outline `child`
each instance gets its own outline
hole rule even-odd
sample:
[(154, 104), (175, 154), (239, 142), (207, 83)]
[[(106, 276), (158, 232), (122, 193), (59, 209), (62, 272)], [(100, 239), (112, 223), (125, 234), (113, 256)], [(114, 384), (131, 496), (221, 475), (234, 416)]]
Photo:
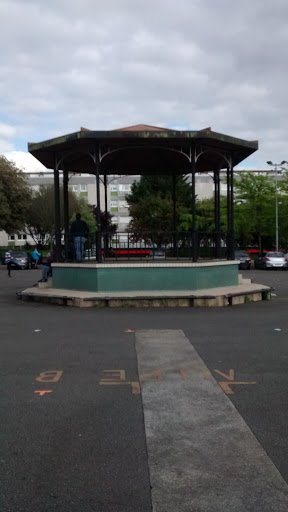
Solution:
[(36, 269), (39, 267), (37, 267), (39, 260), (40, 254), (37, 250), (36, 247), (32, 253), (32, 258), (34, 262), (34, 268)]

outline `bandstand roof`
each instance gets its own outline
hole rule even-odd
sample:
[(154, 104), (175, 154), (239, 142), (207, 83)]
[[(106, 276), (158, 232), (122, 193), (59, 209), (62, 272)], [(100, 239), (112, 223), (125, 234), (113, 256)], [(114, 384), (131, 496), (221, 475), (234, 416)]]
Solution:
[(197, 131), (181, 131), (140, 124), (138, 125), (107, 131), (93, 131), (82, 127), (80, 131), (37, 143), (28, 143), (28, 151), (45, 166), (50, 169), (54, 169), (55, 156), (63, 162), (63, 167), (70, 172), (88, 173), (95, 174), (95, 165), (91, 155), (95, 148), (99, 151), (100, 161), (100, 175), (119, 174), (134, 175), (169, 174), (185, 174), (191, 172), (191, 152), (196, 151), (196, 172), (207, 172), (212, 170), (217, 166), (221, 168), (227, 168), (227, 162), (224, 157), (231, 157), (234, 167), (255, 152), (258, 148), (258, 142), (245, 140), (214, 132), (209, 128)]

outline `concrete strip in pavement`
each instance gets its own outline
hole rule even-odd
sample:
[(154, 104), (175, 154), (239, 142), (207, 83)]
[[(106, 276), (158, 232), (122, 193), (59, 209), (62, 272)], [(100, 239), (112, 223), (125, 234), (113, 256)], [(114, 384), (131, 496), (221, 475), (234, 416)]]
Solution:
[(229, 399), (223, 392), (189, 341), (181, 330), (136, 330), (136, 346), (142, 394), (152, 492), (153, 510), (157, 512), (223, 512), (224, 510), (242, 512), (288, 512), (288, 486), (245, 422)]

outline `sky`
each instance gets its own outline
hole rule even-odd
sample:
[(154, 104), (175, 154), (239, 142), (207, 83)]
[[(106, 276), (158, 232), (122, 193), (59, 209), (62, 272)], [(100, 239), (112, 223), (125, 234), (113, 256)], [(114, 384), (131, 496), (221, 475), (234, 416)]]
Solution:
[(27, 142), (37, 142), (80, 130), (81, 126), (96, 130), (108, 130), (140, 123), (184, 130), (195, 130), (211, 127), (214, 131), (249, 140), (259, 140), (259, 151), (245, 161), (241, 167), (265, 169), (267, 159), (277, 163), (288, 158), (288, 111), (287, 92), (288, 0), (137, 0), (44, 0), (0, 0), (1, 43), (0, 78), (0, 152), (27, 170), (41, 169), (41, 165), (27, 153)]

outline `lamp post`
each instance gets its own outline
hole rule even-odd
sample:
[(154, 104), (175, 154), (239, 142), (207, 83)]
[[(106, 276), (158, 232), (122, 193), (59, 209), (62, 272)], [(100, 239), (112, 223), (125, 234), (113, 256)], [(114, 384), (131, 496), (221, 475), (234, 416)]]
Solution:
[(279, 249), (279, 245), (278, 228), (278, 193), (277, 182), (278, 168), (282, 168), (284, 164), (288, 163), (287, 161), (282, 161), (280, 164), (272, 163), (272, 161), (267, 161), (267, 164), (273, 166), (275, 171), (275, 216), (276, 220), (275, 224), (276, 244), (276, 251), (280, 250)]

